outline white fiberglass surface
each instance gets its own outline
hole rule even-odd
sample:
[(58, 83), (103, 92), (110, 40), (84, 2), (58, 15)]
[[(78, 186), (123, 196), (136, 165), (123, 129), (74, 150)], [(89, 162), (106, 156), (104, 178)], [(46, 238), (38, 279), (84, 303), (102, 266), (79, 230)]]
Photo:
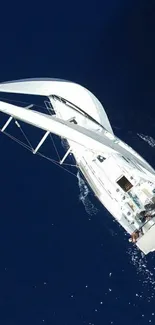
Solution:
[[(79, 85), (64, 81), (53, 81), (43, 82), (38, 80), (36, 81), (17, 82), (0, 85), (0, 91), (35, 94), (39, 94), (49, 96), (53, 93), (69, 100), (81, 108), (85, 112), (93, 117), (97, 121), (105, 127), (108, 120), (109, 126), (109, 132), (104, 130), (101, 126), (90, 119), (85, 114), (81, 114), (73, 109), (73, 107), (69, 108), (64, 101), (54, 101), (54, 97), (49, 97), (52, 103), (56, 116), (49, 116), (35, 111), (5, 103), (0, 102), (0, 111), (47, 131), (54, 133), (63, 138), (67, 139), (79, 167), (86, 178), (93, 191), (101, 202), (120, 224), (125, 228), (128, 233), (132, 233), (136, 229), (138, 229), (139, 225), (134, 219), (139, 208), (137, 207), (128, 220), (126, 217), (129, 209), (129, 204), (122, 200), (121, 193), (117, 193), (117, 180), (121, 175), (130, 176), (130, 172), (137, 173), (137, 177), (144, 178), (155, 182), (155, 172), (151, 166), (131, 148), (116, 137), (110, 131), (111, 127), (106, 115), (102, 106), (95, 96), (87, 90)], [(135, 186), (130, 199), (133, 200), (136, 193), (139, 200), (142, 196), (141, 202), (144, 206), (146, 190), (141, 197)], [(150, 251), (152, 246), (151, 231), (150, 233), (150, 245), (146, 249), (147, 244), (144, 239), (141, 243), (141, 249)], [(98, 155), (104, 156), (103, 162), (99, 162)], [(123, 155), (125, 160), (121, 159)]]
[(31, 80), (9, 82), (0, 84), (0, 91), (3, 92), (30, 94), (48, 96), (48, 97), (53, 94), (64, 98), (68, 100), (78, 106), (90, 115), (104, 126), (109, 132), (113, 133), (111, 126), (106, 113), (102, 105), (99, 101), (90, 91), (78, 84), (72, 82), (53, 79), (48, 80), (36, 79), (29, 79)]

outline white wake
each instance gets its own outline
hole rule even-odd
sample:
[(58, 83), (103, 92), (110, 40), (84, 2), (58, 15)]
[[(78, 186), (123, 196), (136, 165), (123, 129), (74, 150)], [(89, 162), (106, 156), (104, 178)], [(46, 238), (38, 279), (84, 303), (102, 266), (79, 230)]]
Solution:
[(155, 147), (155, 140), (150, 136), (142, 134), (137, 134), (138, 136), (146, 142), (152, 147)]
[[(154, 266), (152, 272), (148, 264), (148, 261), (144, 254), (137, 249), (136, 247), (131, 247), (133, 248), (129, 248), (127, 252), (130, 257), (130, 263), (135, 266), (137, 275), (138, 274), (142, 274), (142, 278), (138, 280), (142, 283), (142, 287), (145, 287), (145, 295), (143, 295), (143, 291), (136, 296), (139, 296), (141, 298), (147, 299), (148, 303), (149, 302), (155, 297), (155, 278), (154, 274), (155, 270), (155, 268)], [(151, 257), (152, 261), (154, 258), (153, 254)], [(146, 290), (148, 291), (146, 297)]]
[(78, 184), (80, 192), (79, 197), (79, 199), (83, 204), (87, 213), (91, 216), (96, 215), (98, 211), (98, 210), (90, 200), (88, 197), (88, 196), (90, 192), (88, 186), (87, 186), (85, 181), (84, 180), (80, 175), (80, 173), (78, 170), (77, 174)]

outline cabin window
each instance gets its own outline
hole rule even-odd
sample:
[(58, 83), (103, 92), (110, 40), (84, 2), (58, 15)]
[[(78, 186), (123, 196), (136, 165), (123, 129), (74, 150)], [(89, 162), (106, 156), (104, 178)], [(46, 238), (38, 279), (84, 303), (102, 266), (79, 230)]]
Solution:
[(124, 176), (122, 176), (117, 182), (118, 185), (126, 192), (130, 190), (133, 186), (128, 179)]
[(98, 155), (97, 158), (100, 162), (102, 162), (107, 158), (102, 157), (104, 156)]

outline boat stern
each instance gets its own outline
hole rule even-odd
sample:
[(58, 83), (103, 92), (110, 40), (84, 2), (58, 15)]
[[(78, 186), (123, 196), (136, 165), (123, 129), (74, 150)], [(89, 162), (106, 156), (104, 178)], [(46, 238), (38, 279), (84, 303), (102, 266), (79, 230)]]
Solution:
[(155, 224), (153, 224), (151, 228), (142, 236), (139, 238), (136, 244), (139, 249), (146, 255), (151, 252), (154, 252), (155, 250)]

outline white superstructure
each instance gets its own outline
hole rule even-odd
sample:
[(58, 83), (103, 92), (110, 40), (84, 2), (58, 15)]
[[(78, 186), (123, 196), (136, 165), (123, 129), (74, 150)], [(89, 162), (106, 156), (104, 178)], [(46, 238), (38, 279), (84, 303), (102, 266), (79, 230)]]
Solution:
[(155, 171), (143, 158), (130, 147), (114, 135), (112, 128), (103, 107), (96, 97), (89, 91), (85, 88), (75, 83), (63, 80), (53, 79), (27, 79), (0, 84), (0, 92), (28, 94), (44, 96), (48, 97), (54, 111), (54, 115), (48, 115), (34, 111), (31, 105), (25, 108), (0, 101), (0, 111), (10, 116), (9, 119), (1, 129), (2, 133), (6, 129), (13, 118), (27, 123), (46, 131), (45, 135), (35, 150), (34, 153), (39, 149), (50, 132), (68, 140), (69, 148), (67, 154), (71, 152), (74, 156), (78, 167), (81, 171), (95, 194), (101, 202), (113, 216), (124, 228), (130, 234), (138, 234), (135, 241), (137, 246), (146, 254), (155, 250)]

